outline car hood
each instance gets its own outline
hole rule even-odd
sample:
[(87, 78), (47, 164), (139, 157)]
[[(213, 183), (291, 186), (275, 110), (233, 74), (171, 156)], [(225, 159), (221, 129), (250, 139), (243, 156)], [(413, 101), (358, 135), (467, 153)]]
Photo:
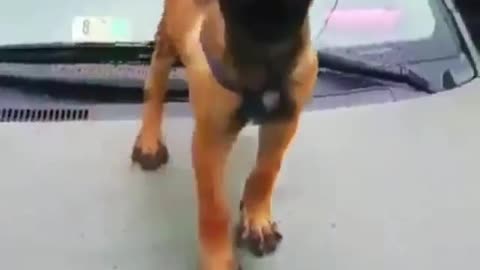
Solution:
[[(478, 154), (480, 150), (480, 80), (475, 80), (457, 90), (426, 97), (399, 102), (323, 111), (308, 111), (303, 115), (299, 131), (289, 151), (280, 175), (274, 199), (274, 215), (285, 237), (281, 247), (274, 256), (258, 260), (240, 253), (245, 269), (370, 269), (436, 269), (478, 269), (480, 248), (480, 210)], [(190, 155), (190, 137), (193, 125), (191, 117), (167, 117), (165, 122), (166, 138), (171, 154), (171, 163), (157, 172), (144, 172), (130, 163), (129, 155), (140, 121), (92, 121), (61, 123), (5, 123), (0, 125), (0, 231), (1, 269), (138, 269), (196, 269), (196, 209)], [(243, 183), (253, 164), (256, 148), (256, 127), (248, 127), (241, 134), (232, 154), (227, 171), (232, 210), (236, 211)]]

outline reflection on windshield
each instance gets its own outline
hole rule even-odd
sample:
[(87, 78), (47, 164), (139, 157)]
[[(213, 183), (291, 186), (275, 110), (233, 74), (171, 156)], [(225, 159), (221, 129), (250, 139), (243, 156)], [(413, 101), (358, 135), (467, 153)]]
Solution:
[[(314, 38), (321, 34), (319, 45), (325, 47), (359, 46), (364, 45), (379, 44), (387, 42), (398, 42), (411, 41), (428, 38), (432, 35), (435, 27), (435, 19), (431, 6), (431, 1), (425, 0), (326, 0), (321, 1), (315, 1), (311, 18)], [(324, 26), (326, 20), (328, 23), (323, 32), (321, 31)]]

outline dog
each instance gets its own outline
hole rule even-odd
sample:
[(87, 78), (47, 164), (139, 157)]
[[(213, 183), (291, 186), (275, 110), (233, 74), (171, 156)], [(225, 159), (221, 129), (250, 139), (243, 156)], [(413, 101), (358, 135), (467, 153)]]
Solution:
[(165, 0), (163, 16), (158, 25), (155, 36), (155, 44), (144, 88), (145, 101), (143, 107), (142, 124), (133, 149), (131, 159), (145, 170), (155, 170), (168, 161), (169, 153), (164, 141), (162, 126), (164, 102), (170, 70), (177, 60), (185, 67), (191, 105), (195, 123), (192, 138), (192, 163), (196, 180), (196, 191), (198, 203), (198, 235), (200, 250), (200, 267), (204, 270), (233, 270), (240, 266), (233, 253), (234, 234), (231, 229), (231, 219), (227, 204), (223, 172), (228, 154), (239, 133), (245, 125), (252, 123), (259, 126), (259, 146), (255, 165), (246, 181), (240, 206), (241, 219), (237, 228), (237, 242), (259, 256), (270, 254), (275, 251), (282, 237), (272, 217), (272, 196), (276, 179), (286, 151), (296, 132), (302, 110), (312, 97), (318, 71), (317, 54), (311, 43), (308, 15), (312, 0)]

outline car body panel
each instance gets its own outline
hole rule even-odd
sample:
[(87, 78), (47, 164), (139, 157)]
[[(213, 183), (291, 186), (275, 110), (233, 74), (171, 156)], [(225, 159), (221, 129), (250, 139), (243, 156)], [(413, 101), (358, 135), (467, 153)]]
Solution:
[[(396, 270), (411, 269), (426, 270), (479, 269), (480, 239), (478, 232), (480, 225), (480, 171), (478, 165), (480, 122), (480, 80), (476, 79), (457, 90), (395, 103), (361, 106), (331, 110), (311, 110), (304, 113), (298, 133), (286, 157), (274, 197), (274, 215), (285, 237), (281, 247), (275, 255), (262, 259), (255, 259), (240, 253), (245, 269), (275, 269)], [(89, 121), (58, 123), (0, 123), (0, 199), (0, 269), (104, 270), (109, 269), (167, 269), (171, 270), (196, 269), (196, 209), (190, 155), (190, 140), (193, 124), (191, 116), (168, 114), (165, 122), (166, 138), (171, 154), (171, 162), (161, 170), (147, 173), (132, 165), (129, 156), (139, 125), (139, 120), (109, 121)], [(243, 182), (254, 162), (257, 126), (250, 126), (242, 132), (231, 156), (227, 170), (228, 188), (233, 213), (237, 214), (238, 202)]]

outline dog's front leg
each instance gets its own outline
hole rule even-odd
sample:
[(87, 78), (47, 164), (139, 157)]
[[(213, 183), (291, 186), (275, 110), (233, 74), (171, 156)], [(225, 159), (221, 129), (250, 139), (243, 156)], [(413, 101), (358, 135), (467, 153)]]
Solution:
[(247, 180), (244, 190), (241, 206), (241, 221), (239, 225), (238, 236), (237, 240), (240, 245), (244, 245), (249, 248), (252, 253), (258, 256), (271, 253), (275, 250), (282, 238), (275, 223), (272, 219), (272, 196), (277, 175), (280, 170), (285, 153), (296, 132), (301, 112), (307, 101), (311, 99), (317, 76), (318, 69), (316, 55), (313, 50), (307, 50), (300, 64), (292, 75), (292, 98), (296, 105), (296, 113), (291, 119), (281, 122), (267, 123), (260, 127), (259, 138), (259, 146), (257, 157), (256, 165)]
[(247, 180), (245, 187), (241, 204), (241, 220), (239, 225), (238, 238), (237, 240), (240, 245), (244, 245), (255, 255), (260, 256), (271, 253), (275, 250), (282, 237), (278, 231), (276, 225), (272, 219), (271, 212), (271, 200), (277, 175), (280, 169), (284, 154), (297, 129), (298, 119), (298, 115), (295, 118), (287, 122), (267, 124), (261, 127), (259, 133), (259, 146), (256, 165)]
[(219, 130), (211, 126), (204, 122), (197, 123), (193, 136), (192, 153), (196, 179), (196, 185), (198, 204), (198, 212), (200, 251), (202, 270), (236, 270), (237, 265), (233, 253), (230, 220), (230, 215), (226, 198), (226, 194), (224, 180), (224, 169), (227, 157), (238, 132), (228, 133), (223, 130)]
[(141, 128), (137, 137), (131, 157), (134, 162), (138, 162), (144, 170), (155, 170), (168, 161), (168, 151), (164, 141), (162, 130), (164, 103), (170, 70), (176, 59), (176, 52), (167, 35), (163, 20), (163, 18), (156, 33), (155, 47), (150, 64), (147, 77), (144, 84), (144, 102)]

